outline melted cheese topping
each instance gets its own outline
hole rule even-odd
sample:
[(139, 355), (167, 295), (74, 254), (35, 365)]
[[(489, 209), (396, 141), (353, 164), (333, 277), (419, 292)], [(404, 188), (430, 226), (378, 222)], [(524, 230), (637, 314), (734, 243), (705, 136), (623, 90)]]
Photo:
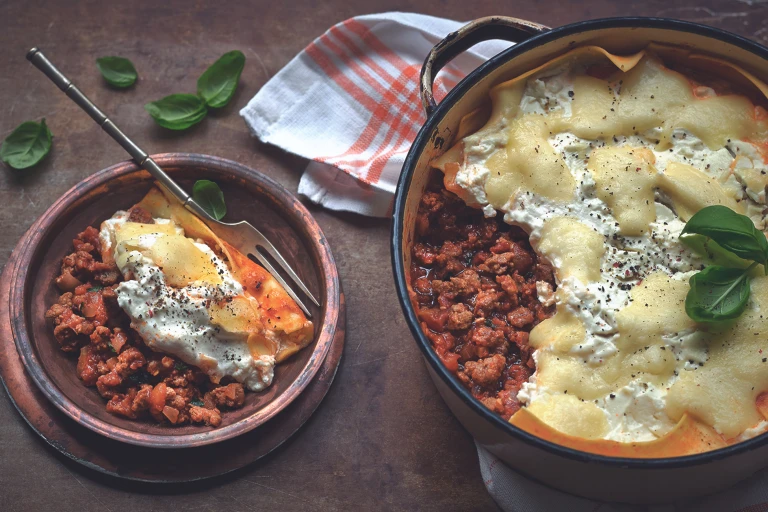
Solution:
[(118, 305), (131, 317), (131, 327), (140, 334), (145, 344), (153, 350), (173, 355), (186, 363), (201, 368), (215, 383), (228, 376), (254, 391), (261, 391), (271, 384), (274, 374), (276, 348), (262, 336), (263, 327), (255, 300), (243, 294), (243, 287), (233, 276), (228, 266), (206, 244), (186, 237), (183, 229), (172, 220), (157, 218), (153, 225), (128, 222), (126, 212), (120, 211), (102, 224), (100, 235), (103, 250), (112, 254), (125, 279), (116, 288)]
[[(491, 91), (492, 113), (488, 123), (433, 163), (446, 174), (446, 187), (490, 215), (501, 210), (506, 221), (526, 228), (536, 251), (556, 267), (557, 293), (541, 288), (541, 301), (556, 301), (556, 315), (536, 326), (529, 335), (538, 369), (517, 397), (538, 420), (560, 432), (580, 438), (634, 443), (654, 441), (673, 431), (703, 432), (697, 427), (674, 428), (688, 415), (731, 442), (762, 433), (768, 425), (755, 402), (768, 388), (768, 322), (768, 278), (754, 278), (748, 311), (727, 329), (695, 324), (684, 312), (689, 277), (705, 264), (720, 263), (721, 254), (700, 255), (704, 242), (694, 236), (683, 242), (679, 236), (686, 220), (706, 205), (721, 204), (749, 216), (760, 229), (766, 229), (764, 215), (768, 169), (762, 155), (768, 135), (764, 111), (740, 95), (720, 95), (665, 67), (659, 57), (645, 52), (625, 58), (610, 56), (614, 71), (607, 79), (590, 76), (595, 65), (606, 66), (604, 54), (589, 48), (575, 51), (523, 77), (498, 85)], [(732, 266), (746, 262), (726, 256)]]

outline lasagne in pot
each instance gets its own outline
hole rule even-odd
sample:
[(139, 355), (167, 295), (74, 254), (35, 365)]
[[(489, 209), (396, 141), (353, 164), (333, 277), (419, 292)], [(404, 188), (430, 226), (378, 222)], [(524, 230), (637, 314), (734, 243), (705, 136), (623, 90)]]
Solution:
[(56, 283), (63, 294), (45, 315), (52, 320), (55, 336), (64, 351), (78, 353), (77, 374), (86, 386), (94, 386), (107, 401), (108, 412), (133, 419), (147, 417), (166, 424), (204, 423), (214, 427), (222, 423), (221, 410), (240, 408), (244, 403), (246, 390), (260, 392), (272, 384), (275, 366), (312, 342), (313, 326), (297, 305), (269, 273), (212, 232), (204, 223), (159, 188), (153, 188), (139, 203), (127, 211), (120, 211), (102, 223), (99, 231), (90, 226), (73, 241), (75, 252), (64, 258)]
[[(697, 324), (684, 311), (691, 276), (718, 257), (681, 240), (681, 231), (690, 217), (706, 206), (723, 205), (747, 217), (764, 232), (768, 175), (768, 115), (763, 107), (768, 87), (746, 71), (721, 60), (655, 44), (634, 55), (616, 56), (598, 47), (579, 47), (528, 73), (492, 88), (488, 105), (462, 118), (458, 143), (432, 163), (443, 179), (430, 182), (419, 209), (411, 272), (412, 297), (426, 333), (443, 362), (481, 402), (518, 427), (562, 445), (610, 456), (667, 457), (711, 450), (758, 435), (768, 430), (768, 277), (759, 265), (752, 275), (752, 293), (745, 312), (733, 322)], [(734, 257), (731, 265), (748, 266)]]

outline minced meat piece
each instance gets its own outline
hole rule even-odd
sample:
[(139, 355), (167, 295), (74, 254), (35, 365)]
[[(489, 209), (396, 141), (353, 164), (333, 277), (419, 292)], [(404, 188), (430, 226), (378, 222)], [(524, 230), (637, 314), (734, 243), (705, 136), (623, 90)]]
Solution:
[(97, 389), (101, 396), (105, 398), (112, 398), (118, 393), (123, 383), (123, 379), (119, 373), (113, 369), (98, 378), (96, 383)]
[(59, 343), (63, 351), (68, 352), (73, 352), (79, 350), (79, 348), (88, 342), (88, 337), (92, 334), (95, 327), (92, 323), (77, 315), (69, 307), (60, 312), (58, 308), (55, 311), (48, 310), (50, 314), (60, 313), (53, 317), (49, 316), (49, 318), (53, 318), (55, 326), (53, 330), (54, 337)]
[(92, 226), (88, 226), (84, 231), (78, 234), (76, 238), (73, 242), (78, 241), (91, 245), (94, 251), (99, 252), (101, 249), (100, 234), (98, 230)]
[(484, 263), (478, 266), (480, 270), (496, 274), (504, 274), (509, 268), (511, 264), (514, 267), (513, 261), (515, 256), (513, 252), (506, 252), (508, 253), (494, 254), (485, 260)]
[(452, 306), (449, 314), (447, 327), (451, 330), (461, 330), (469, 328), (474, 318), (472, 311), (463, 304), (459, 303)]
[(506, 360), (504, 356), (497, 354), (490, 357), (476, 361), (470, 361), (465, 364), (465, 372), (470, 379), (476, 384), (487, 387), (493, 386), (496, 384), (505, 368)]
[(217, 407), (235, 408), (240, 407), (244, 404), (244, 389), (241, 383), (232, 383), (227, 385), (216, 388), (207, 393), (205, 397), (210, 397)]
[(414, 244), (413, 257), (420, 263), (426, 265), (432, 265), (436, 258), (436, 253), (425, 246), (420, 244)]
[(151, 214), (149, 212), (138, 206), (133, 206), (128, 212), (128, 221), (133, 222), (147, 224), (155, 224)]
[(496, 309), (502, 294), (492, 290), (482, 290), (476, 295), (474, 311), (477, 316), (490, 316), (490, 313)]
[(479, 347), (493, 348), (503, 346), (507, 342), (504, 332), (500, 330), (496, 330), (491, 327), (484, 325), (480, 325), (473, 329), (469, 336), (472, 342)]
[(150, 396), (153, 386), (149, 384), (143, 384), (140, 388), (135, 397), (131, 405), (131, 409), (134, 413), (138, 414), (148, 410), (150, 401)]
[(496, 282), (500, 285), (502, 289), (513, 302), (517, 305), (517, 300), (519, 292), (519, 287), (516, 279), (512, 276), (504, 274), (506, 275), (500, 275), (495, 278)]
[(99, 371), (99, 363), (103, 361), (103, 354), (94, 349), (92, 345), (87, 345), (81, 348), (76, 370), (78, 376), (86, 386), (94, 386), (98, 378), (101, 374)]
[(133, 405), (138, 393), (136, 388), (130, 388), (126, 394), (114, 393), (110, 399), (106, 406), (107, 411), (113, 414), (126, 417), (132, 419), (136, 419), (138, 416), (138, 411), (133, 410)]
[(209, 409), (198, 406), (192, 406), (190, 409), (190, 418), (193, 423), (203, 423), (209, 426), (218, 427), (221, 423), (221, 413), (217, 408)]
[(507, 319), (510, 324), (515, 327), (520, 328), (531, 324), (534, 320), (534, 313), (530, 309), (523, 307), (519, 307), (507, 314)]
[(124, 377), (134, 373), (146, 364), (146, 359), (142, 352), (136, 348), (130, 347), (119, 354), (117, 358), (118, 362), (114, 370)]
[(481, 284), (479, 276), (477, 272), (471, 269), (467, 269), (457, 276), (449, 279), (457, 294), (465, 296), (475, 294), (480, 288)]

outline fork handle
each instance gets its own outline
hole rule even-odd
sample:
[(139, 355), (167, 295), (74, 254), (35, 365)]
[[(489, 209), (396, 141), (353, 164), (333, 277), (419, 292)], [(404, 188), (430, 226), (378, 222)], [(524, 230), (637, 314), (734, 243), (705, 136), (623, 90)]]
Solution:
[(209, 218), (208, 214), (167, 174), (159, 167), (153, 159), (126, 135), (92, 102), (62, 73), (49, 61), (39, 49), (34, 47), (27, 54), (27, 59), (40, 70), (99, 125), (106, 133), (122, 146), (139, 166), (144, 168), (180, 201), (184, 206), (205, 218)]

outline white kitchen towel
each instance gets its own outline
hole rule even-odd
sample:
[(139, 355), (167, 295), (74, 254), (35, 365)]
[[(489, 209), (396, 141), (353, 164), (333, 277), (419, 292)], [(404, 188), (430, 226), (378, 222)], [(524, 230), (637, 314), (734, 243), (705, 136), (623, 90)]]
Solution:
[[(299, 193), (330, 209), (351, 211), (365, 215), (385, 217), (391, 214), (393, 196), (404, 159), (413, 140), (426, 119), (419, 96), (418, 77), (424, 59), (433, 46), (449, 33), (461, 27), (464, 23), (419, 14), (394, 12), (355, 17), (337, 24), (309, 45), (272, 78), (240, 112), (253, 134), (261, 140), (311, 160), (300, 181)], [(511, 44), (500, 41), (490, 41), (478, 45), (456, 58), (438, 74), (435, 84), (436, 100), (440, 100), (460, 80), (483, 62)]]
[(481, 473), (484, 484), (495, 501), (505, 512), (544, 512), (557, 511), (580, 512), (768, 512), (768, 470), (761, 471), (746, 480), (723, 492), (674, 504), (646, 506), (611, 504), (576, 497), (566, 493), (554, 490), (527, 478), (512, 470), (487, 450), (477, 444)]

